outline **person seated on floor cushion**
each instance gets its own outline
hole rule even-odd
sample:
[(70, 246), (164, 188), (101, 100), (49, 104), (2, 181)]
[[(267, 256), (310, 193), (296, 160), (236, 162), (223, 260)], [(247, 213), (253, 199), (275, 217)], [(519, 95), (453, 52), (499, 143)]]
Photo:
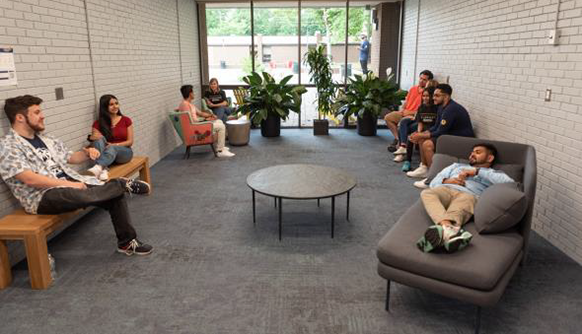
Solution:
[(236, 117), (230, 115), (234, 112), (233, 108), (228, 106), (228, 101), (225, 93), (219, 86), (217, 78), (211, 78), (209, 82), (209, 88), (204, 94), (204, 98), (207, 105), (212, 111), (216, 116), (219, 119), (225, 122), (229, 119), (236, 119)]
[(109, 177), (107, 167), (114, 163), (121, 164), (131, 161), (133, 154), (131, 147), (133, 143), (133, 128), (132, 121), (129, 117), (121, 115), (118, 99), (112, 95), (108, 94), (101, 96), (99, 104), (99, 113), (98, 120), (93, 123), (92, 132), (89, 138), (92, 142), (92, 146), (99, 151), (100, 155), (95, 161), (95, 165), (88, 170), (90, 172), (102, 181), (106, 181)]
[(103, 208), (109, 212), (117, 238), (117, 251), (127, 255), (146, 255), (152, 252), (152, 246), (141, 242), (137, 239), (135, 230), (132, 225), (125, 196), (126, 192), (137, 194), (145, 194), (150, 192), (150, 185), (145, 182), (123, 178), (111, 179), (106, 184), (94, 177), (80, 175), (68, 164), (80, 164), (90, 159), (95, 161), (101, 154), (94, 148), (85, 148), (76, 152), (69, 151), (61, 140), (42, 134), (44, 130), (44, 115), (40, 107), (42, 99), (29, 95), (6, 99), (4, 109), (12, 127), (6, 136), (0, 139), (0, 175), (27, 213), (52, 215), (73, 211), (91, 206)]
[(398, 111), (394, 111), (387, 114), (384, 119), (388, 127), (395, 139), (393, 143), (388, 146), (388, 151), (393, 152), (397, 150), (398, 146), (398, 125), (404, 117), (414, 118), (418, 108), (420, 106), (422, 93), (428, 81), (433, 79), (433, 75), (431, 71), (425, 70), (419, 74), (419, 81), (418, 85), (411, 87), (406, 97), (402, 110)]
[(445, 251), (452, 252), (464, 248), (469, 242), (472, 236), (469, 232), (464, 231), (462, 227), (473, 215), (476, 202), (485, 189), (494, 184), (515, 182), (514, 180), (503, 172), (491, 168), (497, 154), (495, 146), (484, 143), (475, 145), (469, 157), (469, 164), (461, 163), (454, 163), (441, 171), (430, 183), (430, 189), (426, 189), (421, 192), (421, 200), (428, 214), (435, 225), (430, 227), (416, 245), (423, 251), (427, 252), (444, 247)]
[(211, 121), (213, 124), (213, 131), (216, 135), (215, 145), (218, 157), (223, 158), (235, 156), (235, 154), (231, 152), (229, 148), (225, 146), (225, 141), (226, 129), (224, 123), (213, 114), (202, 111), (191, 103), (194, 99), (193, 85), (185, 85), (181, 87), (181, 93), (184, 99), (176, 110), (190, 112), (193, 122), (204, 121)]
[(422, 96), (422, 102), (414, 119), (404, 118), (399, 125), (399, 141), (402, 144), (398, 150), (394, 152), (395, 157), (394, 162), (400, 162), (404, 161), (402, 171), (406, 172), (410, 171), (414, 144), (408, 139), (411, 134), (417, 131), (422, 132), (425, 128), (430, 128), (436, 119), (437, 108), (434, 104), (433, 97), (435, 87), (427, 87), (424, 90)]
[(407, 173), (407, 176), (423, 178), (423, 180), (415, 182), (413, 185), (419, 188), (428, 188), (426, 175), (432, 163), (432, 158), (435, 152), (436, 142), (439, 136), (447, 134), (457, 136), (475, 137), (470, 117), (466, 109), (451, 98), (452, 92), (452, 87), (447, 84), (439, 84), (436, 89), (434, 95), (434, 103), (438, 106), (437, 115), (437, 119), (434, 125), (427, 131), (413, 133), (410, 137), (411, 142), (419, 145), (421, 152), (421, 166), (414, 170)]

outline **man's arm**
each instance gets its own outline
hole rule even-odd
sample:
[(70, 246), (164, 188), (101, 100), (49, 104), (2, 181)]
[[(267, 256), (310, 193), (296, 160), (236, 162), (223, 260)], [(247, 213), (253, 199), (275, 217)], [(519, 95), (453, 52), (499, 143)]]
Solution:
[(443, 114), (440, 123), (436, 124), (436, 129), (431, 128), (430, 133), (430, 134), (432, 138), (437, 138), (442, 135), (449, 133), (452, 128), (454, 124), (456, 119), (455, 113), (456, 112), (447, 110)]
[(94, 148), (90, 147), (92, 148), (83, 148), (82, 150), (75, 152), (71, 155), (67, 161), (70, 164), (80, 164), (90, 159), (95, 160), (100, 156), (100, 152)]
[(31, 187), (44, 189), (54, 187), (68, 187), (81, 189), (85, 189), (87, 188), (85, 184), (81, 182), (75, 182), (44, 176), (33, 172), (29, 170), (27, 170), (14, 176), (14, 178)]
[(431, 188), (439, 186), (443, 184), (446, 179), (451, 178), (452, 174), (451, 176), (452, 171), (456, 168), (456, 163), (453, 163), (438, 173), (433, 179), (430, 184)]
[(476, 171), (476, 176), (489, 181), (493, 184), (504, 183), (508, 183), (515, 182), (514, 180), (502, 171), (495, 170), (490, 168), (479, 168), (477, 172)]

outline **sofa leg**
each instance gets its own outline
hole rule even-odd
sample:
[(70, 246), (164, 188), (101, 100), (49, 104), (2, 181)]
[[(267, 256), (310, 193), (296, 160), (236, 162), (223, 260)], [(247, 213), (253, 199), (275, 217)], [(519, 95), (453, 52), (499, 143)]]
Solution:
[(479, 306), (478, 305), (476, 311), (475, 328), (475, 334), (479, 334), (480, 333), (481, 315), (481, 307)]
[(390, 280), (387, 280), (386, 300), (385, 301), (385, 310), (389, 312), (389, 308), (390, 290)]

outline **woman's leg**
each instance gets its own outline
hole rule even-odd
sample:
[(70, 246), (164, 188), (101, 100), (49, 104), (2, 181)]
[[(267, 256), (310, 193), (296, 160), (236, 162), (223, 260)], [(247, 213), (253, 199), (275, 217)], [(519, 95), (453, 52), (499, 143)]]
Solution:
[(413, 121), (412, 119), (408, 118), (403, 118), (400, 122), (398, 126), (398, 131), (399, 135), (398, 137), (400, 145), (401, 146), (406, 146), (407, 140), (408, 142), (409, 129), (410, 125)]
[(133, 152), (131, 148), (130, 147), (120, 146), (114, 146), (117, 151), (116, 159), (115, 159), (114, 163), (118, 164), (122, 164), (127, 163), (131, 160), (133, 156)]
[(117, 152), (112, 147), (114, 146), (108, 146), (104, 137), (102, 138), (93, 142), (92, 146), (100, 152), (99, 158), (95, 160), (95, 164), (102, 167), (106, 167), (110, 165), (116, 160)]

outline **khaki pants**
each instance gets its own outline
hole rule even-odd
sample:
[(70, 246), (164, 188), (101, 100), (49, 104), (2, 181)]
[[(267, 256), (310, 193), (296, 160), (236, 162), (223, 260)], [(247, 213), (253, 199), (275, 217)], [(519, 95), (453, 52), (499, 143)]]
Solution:
[(213, 131), (217, 137), (216, 141), (215, 146), (218, 151), (222, 151), (225, 145), (225, 133), (226, 129), (224, 123), (219, 119), (213, 121)]
[(397, 126), (402, 119), (404, 117), (397, 111), (393, 111), (385, 115), (384, 119), (386, 123), (391, 123)]
[(453, 222), (455, 226), (460, 227), (468, 221), (472, 217), (477, 199), (476, 197), (468, 193), (456, 190), (446, 186), (442, 186), (424, 190), (421, 194), (421, 199), (428, 214), (436, 225), (445, 219)]

